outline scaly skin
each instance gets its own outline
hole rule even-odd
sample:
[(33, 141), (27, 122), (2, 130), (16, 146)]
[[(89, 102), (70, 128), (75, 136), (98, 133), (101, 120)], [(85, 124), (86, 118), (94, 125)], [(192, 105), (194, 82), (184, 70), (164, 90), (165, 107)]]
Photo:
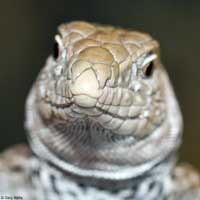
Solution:
[[(187, 166), (181, 166), (175, 167), (175, 156), (181, 140), (182, 124), (181, 113), (167, 74), (160, 60), (158, 42), (147, 34), (123, 29), (82, 22), (73, 22), (59, 26), (59, 33), (55, 38), (56, 42), (55, 56), (50, 56), (32, 88), (26, 104), (26, 125), (29, 135), (30, 144), (36, 158), (30, 156), (30, 160), (36, 160), (38, 168), (42, 175), (36, 178), (37, 186), (41, 191), (41, 186), (46, 184), (47, 177), (54, 175), (54, 184), (47, 187), (50, 192), (46, 192), (44, 199), (49, 199), (52, 193), (59, 195), (64, 199), (71, 198), (69, 191), (61, 192), (60, 187), (56, 188), (59, 184), (59, 176), (65, 176), (62, 180), (65, 185), (82, 183), (87, 187), (95, 191), (96, 199), (133, 199), (137, 200), (144, 199), (166, 199), (172, 200), (179, 199), (200, 199), (199, 177), (195, 171)], [(82, 199), (90, 199), (92, 194), (83, 192)], [(130, 192), (129, 196), (123, 196), (126, 189)], [(73, 199), (81, 199), (75, 195)], [(119, 191), (113, 194), (112, 190)], [(30, 171), (35, 171), (32, 166)], [(75, 188), (74, 193), (78, 193)], [(97, 189), (103, 187), (103, 190)]]

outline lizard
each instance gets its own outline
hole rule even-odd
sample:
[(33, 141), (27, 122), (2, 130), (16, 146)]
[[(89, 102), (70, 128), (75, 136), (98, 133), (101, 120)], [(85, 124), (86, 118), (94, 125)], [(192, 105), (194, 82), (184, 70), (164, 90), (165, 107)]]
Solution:
[(181, 144), (183, 125), (182, 115), (172, 86), (166, 70), (161, 61), (159, 43), (147, 33), (107, 25), (103, 25), (81, 21), (60, 24), (57, 35), (56, 33), (53, 54), (48, 57), (45, 66), (41, 70), (31, 89), (26, 102), (25, 125), (30, 146), (19, 145), (3, 152), (0, 157), (0, 195), (10, 194), (24, 196), (25, 199), (50, 200), (56, 199), (63, 200), (179, 200), (200, 200), (200, 178), (198, 173), (190, 164), (177, 164), (177, 152)]

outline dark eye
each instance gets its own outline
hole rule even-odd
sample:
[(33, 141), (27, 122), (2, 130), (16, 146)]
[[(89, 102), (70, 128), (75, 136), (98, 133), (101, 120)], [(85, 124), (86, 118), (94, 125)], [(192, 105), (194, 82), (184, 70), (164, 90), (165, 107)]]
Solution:
[(54, 42), (53, 51), (53, 55), (54, 59), (57, 59), (59, 56), (59, 46), (57, 42)]
[(150, 77), (152, 75), (154, 68), (154, 62), (152, 62), (154, 61), (150, 62), (148, 66), (146, 68), (144, 72), (144, 73), (146, 77)]

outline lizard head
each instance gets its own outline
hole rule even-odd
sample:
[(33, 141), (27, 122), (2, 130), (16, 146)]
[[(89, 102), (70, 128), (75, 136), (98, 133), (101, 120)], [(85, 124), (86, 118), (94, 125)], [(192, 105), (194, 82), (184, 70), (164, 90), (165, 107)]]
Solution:
[[(59, 33), (55, 37), (55, 42), (53, 55), (49, 57), (34, 86), (27, 104), (27, 127), (43, 146), (55, 157), (63, 161), (65, 167), (69, 165), (76, 170), (85, 170), (86, 175), (88, 170), (102, 172), (109, 170), (129, 169), (140, 166), (144, 163), (148, 163), (146, 170), (167, 157), (178, 145), (182, 122), (178, 106), (166, 72), (160, 61), (159, 50), (159, 44), (150, 36), (144, 33), (106, 26), (81, 22), (75, 22), (59, 26)], [(37, 123), (31, 112), (35, 112), (35, 118), (40, 119)]]

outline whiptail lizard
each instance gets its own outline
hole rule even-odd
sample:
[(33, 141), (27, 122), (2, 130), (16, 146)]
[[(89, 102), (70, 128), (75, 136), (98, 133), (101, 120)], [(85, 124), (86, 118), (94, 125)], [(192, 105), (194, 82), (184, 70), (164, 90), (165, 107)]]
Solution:
[(74, 22), (60, 25), (55, 39), (54, 54), (48, 57), (47, 61), (36, 80), (27, 99), (26, 108), (26, 117), (25, 126), (27, 130), (31, 148), (24, 146), (19, 146), (9, 149), (0, 156), (0, 195), (21, 195), (24, 199), (51, 200), (57, 199), (62, 200), (200, 200), (200, 179), (198, 173), (188, 164), (176, 165), (176, 153), (181, 142), (182, 120), (180, 110), (167, 74), (160, 60), (159, 49), (159, 43), (149, 35), (145, 33), (83, 22)]

